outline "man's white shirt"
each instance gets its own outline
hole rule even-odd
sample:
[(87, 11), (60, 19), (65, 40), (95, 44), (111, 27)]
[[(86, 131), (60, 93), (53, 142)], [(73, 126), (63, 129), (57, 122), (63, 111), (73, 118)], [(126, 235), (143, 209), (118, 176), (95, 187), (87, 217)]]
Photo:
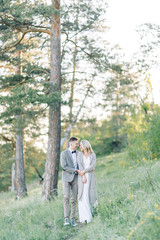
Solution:
[(69, 149), (71, 153), (74, 165), (75, 169), (77, 169), (77, 158), (76, 153), (73, 153), (71, 152), (75, 150), (71, 150), (69, 147)]

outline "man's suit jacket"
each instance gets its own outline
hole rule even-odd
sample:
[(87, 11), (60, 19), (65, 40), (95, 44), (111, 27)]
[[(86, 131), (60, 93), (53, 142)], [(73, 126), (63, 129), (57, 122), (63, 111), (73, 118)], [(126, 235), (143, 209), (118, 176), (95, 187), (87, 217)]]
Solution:
[[(62, 175), (62, 179), (63, 181), (72, 182), (75, 175), (75, 169), (73, 161), (72, 154), (69, 149), (64, 150), (61, 154), (61, 159)], [(76, 155), (78, 155), (78, 151), (76, 151)], [(77, 164), (78, 166), (78, 161)]]

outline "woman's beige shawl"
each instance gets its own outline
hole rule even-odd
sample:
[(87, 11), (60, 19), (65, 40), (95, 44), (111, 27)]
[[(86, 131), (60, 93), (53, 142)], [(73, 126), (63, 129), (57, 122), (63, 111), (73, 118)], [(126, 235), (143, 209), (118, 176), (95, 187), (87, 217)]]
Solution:
[[(80, 171), (84, 170), (84, 168), (87, 173), (89, 173), (89, 200), (91, 205), (95, 205), (93, 204), (97, 203), (97, 193), (96, 178), (94, 172), (91, 171), (95, 169), (96, 159), (96, 155), (94, 153), (90, 155), (90, 165), (89, 167), (85, 169), (84, 165), (83, 157), (83, 153), (81, 152), (79, 152), (77, 157), (79, 168)], [(78, 196), (79, 200), (81, 200), (83, 193), (83, 189), (84, 183), (82, 181), (82, 176), (78, 175)]]

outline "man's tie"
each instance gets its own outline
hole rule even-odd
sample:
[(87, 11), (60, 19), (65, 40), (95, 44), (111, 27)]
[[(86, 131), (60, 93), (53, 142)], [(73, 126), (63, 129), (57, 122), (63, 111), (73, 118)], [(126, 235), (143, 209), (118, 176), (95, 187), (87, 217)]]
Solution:
[(77, 152), (76, 151), (75, 149), (73, 152), (72, 150), (72, 154)]

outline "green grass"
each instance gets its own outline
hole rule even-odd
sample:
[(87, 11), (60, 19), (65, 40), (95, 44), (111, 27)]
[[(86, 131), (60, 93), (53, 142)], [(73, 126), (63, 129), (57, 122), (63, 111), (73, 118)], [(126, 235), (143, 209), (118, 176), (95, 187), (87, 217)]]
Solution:
[(146, 161), (142, 164), (129, 168), (128, 163), (123, 169), (122, 164), (123, 160), (127, 161), (127, 156), (124, 152), (120, 154), (114, 154), (107, 157), (97, 159), (96, 172), (98, 188), (98, 207), (92, 222), (86, 225), (79, 225), (74, 228), (67, 226), (63, 226), (63, 203), (62, 184), (60, 179), (59, 184), (59, 194), (57, 198), (50, 202), (43, 204), (41, 200), (41, 186), (34, 183), (31, 189), (28, 188), (28, 197), (19, 201), (14, 200), (14, 193), (0, 193), (0, 240), (65, 240), (69, 239), (76, 240), (84, 240), (88, 239), (103, 240), (121, 240), (125, 239), (138, 240), (160, 240), (160, 183), (160, 162), (156, 161), (151, 163)]

